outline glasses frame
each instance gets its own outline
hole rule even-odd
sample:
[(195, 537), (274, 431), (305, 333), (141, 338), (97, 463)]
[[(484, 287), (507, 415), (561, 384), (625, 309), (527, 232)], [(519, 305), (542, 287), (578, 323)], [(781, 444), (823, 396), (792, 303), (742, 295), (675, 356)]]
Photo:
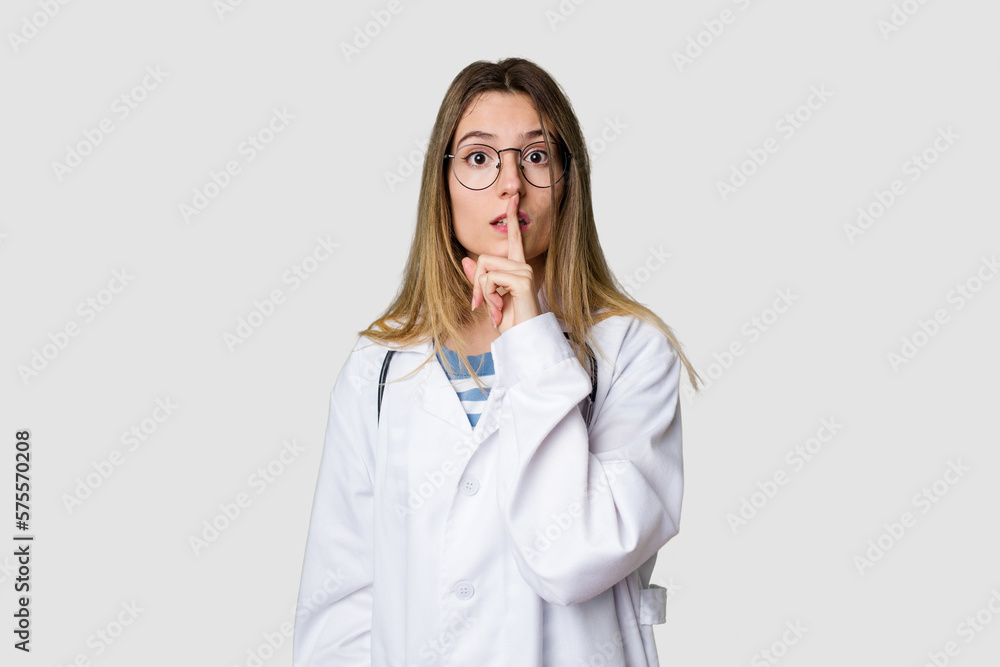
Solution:
[[(481, 191), (492, 187), (497, 181), (502, 169), (502, 153), (508, 151), (515, 151), (519, 152), (518, 166), (525, 181), (534, 187), (544, 189), (553, 187), (567, 176), (569, 169), (572, 155), (561, 142), (550, 140), (549, 144), (557, 147), (564, 155), (564, 166), (563, 173), (551, 184), (547, 186), (539, 186), (531, 182), (524, 172), (523, 160), (524, 156), (524, 151), (538, 144), (545, 145), (544, 141), (533, 142), (524, 148), (520, 149), (512, 147), (510, 148), (498, 149), (488, 144), (473, 143), (460, 145), (458, 149), (470, 146), (483, 146), (491, 149), (497, 153), (498, 158), (495, 177), (488, 185), (482, 188), (472, 188), (463, 183), (456, 173), (454, 159), (452, 163), (452, 170), (458, 182), (467, 189), (475, 191)], [(456, 158), (457, 154), (444, 154), (443, 159)]]

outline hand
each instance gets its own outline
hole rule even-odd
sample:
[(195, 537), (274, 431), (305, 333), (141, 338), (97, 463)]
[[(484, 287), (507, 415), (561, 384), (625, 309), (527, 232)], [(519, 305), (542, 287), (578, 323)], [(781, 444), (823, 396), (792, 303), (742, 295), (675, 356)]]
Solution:
[(508, 258), (480, 254), (477, 262), (468, 257), (462, 259), (463, 270), (473, 286), (472, 309), (477, 308), (482, 302), (486, 304), (493, 324), (501, 334), (511, 327), (539, 315), (540, 309), (534, 285), (532, 267), (525, 262), (521, 233), (517, 215), (519, 195), (515, 194), (509, 201), (507, 210)]

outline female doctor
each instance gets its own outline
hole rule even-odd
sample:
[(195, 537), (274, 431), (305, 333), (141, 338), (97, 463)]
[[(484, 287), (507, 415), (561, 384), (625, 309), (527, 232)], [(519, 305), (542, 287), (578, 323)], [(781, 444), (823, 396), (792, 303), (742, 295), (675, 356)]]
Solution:
[[(532, 61), (514, 58), (470, 64), (452, 81), (437, 115), (423, 170), (416, 229), (399, 293), (383, 315), (361, 334), (334, 385), (307, 540), (294, 628), (294, 666), (457, 667), (657, 666), (652, 625), (665, 621), (666, 589), (649, 582), (658, 550), (678, 532), (683, 488), (679, 386), (683, 365), (696, 389), (698, 378), (669, 327), (621, 289), (602, 254), (592, 209), (589, 161), (579, 122), (558, 84)], [(394, 350), (384, 379), (379, 379), (389, 350)]]

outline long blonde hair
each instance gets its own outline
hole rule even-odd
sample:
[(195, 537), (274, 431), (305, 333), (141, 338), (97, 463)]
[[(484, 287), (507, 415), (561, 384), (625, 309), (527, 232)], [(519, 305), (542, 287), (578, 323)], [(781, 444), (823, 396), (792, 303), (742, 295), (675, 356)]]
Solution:
[[(481, 94), (487, 92), (528, 95), (538, 113), (547, 146), (557, 136), (572, 156), (561, 199), (557, 201), (552, 187), (552, 223), (542, 286), (549, 310), (566, 323), (576, 354), (584, 368), (590, 369), (583, 344), (594, 324), (614, 315), (632, 315), (648, 321), (663, 333), (677, 351), (697, 392), (700, 378), (688, 360), (671, 328), (649, 309), (630, 297), (610, 270), (600, 246), (592, 208), (589, 158), (580, 125), (569, 101), (555, 80), (534, 62), (519, 58), (507, 58), (497, 62), (477, 61), (464, 68), (453, 80), (442, 102), (430, 138), (423, 167), (416, 226), (401, 285), (392, 303), (367, 329), (358, 333), (389, 347), (409, 345), (431, 337), (436, 352), (444, 358), (441, 340), (463, 340), (461, 330), (473, 324), (475, 316), (469, 309), (473, 289), (460, 263), (466, 252), (457, 239), (453, 230), (444, 156), (467, 106)], [(479, 386), (483, 386), (462, 351), (457, 351), (461, 361)], [(545, 127), (545, 118), (551, 119), (554, 128)], [(415, 371), (434, 358), (432, 354)], [(546, 261), (552, 255), (559, 261)]]

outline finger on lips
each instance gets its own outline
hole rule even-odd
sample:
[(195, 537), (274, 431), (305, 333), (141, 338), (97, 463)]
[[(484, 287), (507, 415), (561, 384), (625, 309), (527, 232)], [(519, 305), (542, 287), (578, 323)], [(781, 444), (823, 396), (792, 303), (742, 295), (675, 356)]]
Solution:
[(519, 194), (515, 194), (509, 201), (507, 211), (508, 253), (508, 258), (514, 260), (524, 262), (524, 254), (518, 216)]
[[(498, 319), (502, 321), (504, 304), (503, 295), (510, 293), (507, 288), (494, 282), (492, 276), (488, 277), (489, 272), (484, 268), (482, 258), (478, 261), (467, 259), (475, 264), (475, 269), (470, 265), (469, 269), (473, 274), (471, 280), (473, 287), (472, 308), (473, 310), (486, 301), (491, 320), (495, 326), (499, 325)], [(518, 262), (524, 262), (524, 254), (518, 211), (519, 199), (519, 193), (510, 198), (506, 211), (508, 239), (508, 259)], [(463, 259), (463, 270), (466, 265)], [(491, 290), (487, 285), (493, 285)]]

